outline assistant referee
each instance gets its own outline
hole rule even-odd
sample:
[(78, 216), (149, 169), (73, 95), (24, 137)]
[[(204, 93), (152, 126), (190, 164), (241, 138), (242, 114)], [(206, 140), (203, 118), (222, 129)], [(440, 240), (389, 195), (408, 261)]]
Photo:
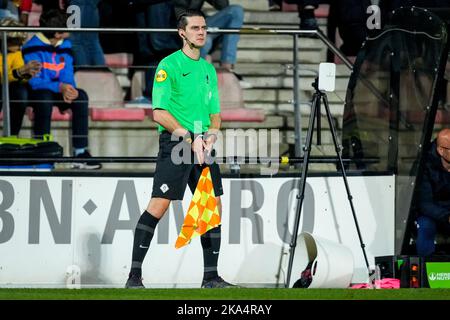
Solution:
[[(146, 210), (141, 216), (136, 227), (134, 237), (131, 268), (125, 288), (143, 288), (142, 277), (142, 264), (149, 247), (158, 223), (168, 208), (172, 200), (182, 200), (187, 184), (193, 193), (204, 166), (209, 166), (220, 215), (222, 211), (220, 197), (223, 193), (220, 170), (217, 163), (205, 164), (205, 156), (212, 152), (221, 124), (217, 76), (214, 66), (200, 57), (200, 49), (204, 46), (207, 35), (207, 28), (204, 15), (199, 11), (190, 10), (183, 13), (178, 20), (178, 33), (183, 40), (183, 48), (163, 59), (158, 66), (153, 87), (153, 118), (159, 125), (159, 150), (154, 179), (152, 197)], [(221, 229), (219, 225), (201, 236), (201, 244), (203, 249), (204, 265), (203, 288), (217, 288), (232, 287), (233, 285), (225, 281), (218, 275), (217, 268), (221, 237)]]

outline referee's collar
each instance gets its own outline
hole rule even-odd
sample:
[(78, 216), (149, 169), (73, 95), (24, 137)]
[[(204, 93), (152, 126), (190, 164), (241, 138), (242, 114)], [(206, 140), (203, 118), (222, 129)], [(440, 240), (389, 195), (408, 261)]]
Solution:
[(180, 50), (182, 55), (186, 60), (195, 62), (200, 61), (201, 57), (200, 55), (198, 59), (194, 59), (190, 57), (185, 53), (184, 52), (181, 48)]

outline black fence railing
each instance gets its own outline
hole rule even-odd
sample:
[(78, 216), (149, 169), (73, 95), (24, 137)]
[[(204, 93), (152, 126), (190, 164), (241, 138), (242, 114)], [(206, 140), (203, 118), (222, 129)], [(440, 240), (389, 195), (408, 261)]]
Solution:
[[(300, 157), (303, 153), (301, 145), (301, 120), (299, 90), (299, 48), (298, 43), (299, 37), (314, 37), (322, 41), (329, 50), (341, 59), (341, 61), (350, 69), (354, 68), (352, 64), (347, 58), (328, 38), (321, 30), (278, 29), (262, 28), (256, 28), (228, 29), (208, 28), (208, 33), (251, 35), (259, 35), (263, 36), (272, 35), (281, 35), (292, 36), (293, 40), (293, 98), (292, 102), (295, 119), (294, 123), (295, 139), (294, 143), (295, 147), (295, 157)], [(2, 92), (3, 96), (3, 136), (9, 136), (11, 132), (10, 129), (10, 101), (8, 87), (8, 76), (6, 59), (7, 57), (7, 32), (16, 31), (33, 33), (46, 31), (61, 32), (90, 32), (125, 33), (154, 33), (158, 32), (167, 33), (176, 33), (178, 29), (159, 29), (155, 28), (151, 29), (135, 28), (60, 28), (26, 27), (0, 27), (0, 35), (2, 39), (3, 76), (2, 83), (3, 88)], [(61, 163), (64, 159), (58, 159)], [(120, 160), (116, 156), (115, 159)]]

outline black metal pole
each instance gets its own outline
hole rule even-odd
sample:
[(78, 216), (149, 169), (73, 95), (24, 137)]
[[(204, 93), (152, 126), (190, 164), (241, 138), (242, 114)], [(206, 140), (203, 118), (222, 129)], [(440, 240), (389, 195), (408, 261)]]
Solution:
[(327, 96), (324, 93), (323, 97), (325, 110), (329, 124), (331, 133), (337, 156), (339, 160), (339, 166), (341, 171), (345, 186), (355, 225), (364, 257), (368, 273), (370, 279), (371, 273), (367, 256), (365, 249), (365, 245), (361, 234), (358, 222), (353, 203), (353, 197), (351, 194), (344, 166), (341, 155), (342, 147), (338, 144), (336, 132), (334, 124), (329, 107)]
[[(23, 157), (19, 158), (16, 156), (12, 157), (8, 155), (1, 154), (0, 163), (6, 165), (9, 163), (26, 162), (40, 162), (69, 163), (82, 161), (88, 163), (96, 162), (109, 163), (156, 163), (158, 157), (94, 157), (82, 159), (83, 158), (69, 157), (40, 157), (36, 156), (30, 157)], [(217, 157), (216, 162), (220, 164), (229, 164), (233, 163), (242, 164), (260, 164), (269, 165), (273, 163), (289, 165), (303, 163), (304, 159), (295, 157), (291, 158), (287, 157)], [(327, 157), (310, 157), (309, 162), (314, 163), (337, 163), (338, 159)], [(371, 163), (376, 163), (380, 160), (376, 158), (367, 158), (364, 162)], [(342, 161), (346, 163), (353, 162), (353, 159), (343, 159)]]
[(298, 53), (298, 36), (294, 34), (293, 39), (293, 83), (293, 96), (294, 102), (293, 100), (294, 114), (294, 147), (295, 157), (299, 157), (302, 156), (301, 149), (301, 118), (299, 90), (299, 76)]
[(3, 120), (3, 136), (10, 136), (11, 132), (10, 127), (10, 120), (9, 85), (8, 73), (7, 54), (7, 32), (1, 32), (2, 52), (2, 61), (3, 65), (2, 72), (2, 86)]
[(297, 213), (295, 219), (293, 232), (290, 244), (290, 252), (287, 275), (285, 287), (288, 288), (291, 276), (292, 268), (295, 252), (297, 238), (301, 215), (302, 207), (304, 199), (305, 188), (310, 156), (314, 126), (315, 117), (317, 113), (318, 103), (320, 97), (320, 93), (316, 92), (313, 96), (311, 112), (310, 114), (309, 123), (305, 145), (304, 150), (304, 155), (303, 159), (302, 172), (300, 182), (299, 194), (296, 198), (299, 200), (297, 208)]

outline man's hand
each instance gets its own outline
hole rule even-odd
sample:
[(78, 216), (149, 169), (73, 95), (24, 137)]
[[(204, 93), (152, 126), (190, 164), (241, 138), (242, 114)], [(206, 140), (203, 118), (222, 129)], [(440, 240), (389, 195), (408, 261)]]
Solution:
[(217, 135), (215, 134), (207, 134), (207, 137), (204, 141), (204, 149), (205, 149), (208, 156), (212, 154), (211, 153), (213, 148), (214, 143), (217, 141)]
[(42, 65), (41, 64), (39, 61), (33, 60), (31, 61), (30, 61), (19, 69), (19, 74), (23, 77), (29, 76), (32, 77), (36, 76), (41, 70)]
[(61, 86), (61, 92), (63, 96), (63, 98), (65, 102), (70, 104), (73, 100), (77, 99), (79, 94), (77, 89), (75, 89), (72, 85), (63, 83)]
[(192, 143), (192, 150), (195, 154), (197, 158), (198, 164), (202, 165), (203, 164), (205, 159), (204, 150), (205, 147), (204, 142), (202, 138), (202, 136), (197, 136)]

